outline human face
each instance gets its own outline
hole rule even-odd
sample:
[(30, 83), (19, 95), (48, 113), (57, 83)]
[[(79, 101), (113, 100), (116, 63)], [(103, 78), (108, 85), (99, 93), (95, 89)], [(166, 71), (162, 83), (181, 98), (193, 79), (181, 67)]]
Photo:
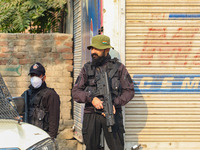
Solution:
[(97, 49), (93, 47), (91, 49), (91, 54), (93, 58), (94, 59), (98, 59), (98, 58), (103, 56), (104, 54), (104, 50), (100, 49)]
[(42, 78), (40, 79), (44, 82), (46, 78), (46, 76), (42, 74), (40, 76), (34, 73), (30, 74), (30, 77), (32, 77), (36, 76), (40, 78)]
[(104, 61), (106, 56), (108, 55), (109, 49), (97, 49), (93, 47), (91, 49), (92, 63), (92, 65), (97, 67), (98, 66), (102, 65)]
[(92, 47), (91, 50), (91, 54), (93, 59), (98, 59), (98, 58), (103, 56), (107, 56), (109, 52), (109, 49), (99, 49)]

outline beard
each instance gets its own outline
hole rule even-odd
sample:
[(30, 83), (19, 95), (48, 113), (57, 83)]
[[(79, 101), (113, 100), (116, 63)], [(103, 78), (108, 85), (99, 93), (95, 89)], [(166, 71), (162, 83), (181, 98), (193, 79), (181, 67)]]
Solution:
[(103, 56), (98, 56), (98, 55), (94, 53), (93, 55), (92, 53), (92, 65), (96, 67), (101, 66), (103, 63), (105, 59), (105, 55), (103, 53)]

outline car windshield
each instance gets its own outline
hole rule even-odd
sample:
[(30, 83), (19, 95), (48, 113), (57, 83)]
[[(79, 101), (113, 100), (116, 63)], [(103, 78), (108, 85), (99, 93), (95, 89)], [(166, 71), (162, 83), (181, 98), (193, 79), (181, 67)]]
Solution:
[(12, 99), (11, 95), (7, 87), (6, 86), (1, 74), (0, 75), (0, 119), (13, 119), (17, 120), (19, 119), (19, 115), (17, 111), (16, 112), (16, 107), (15, 103)]

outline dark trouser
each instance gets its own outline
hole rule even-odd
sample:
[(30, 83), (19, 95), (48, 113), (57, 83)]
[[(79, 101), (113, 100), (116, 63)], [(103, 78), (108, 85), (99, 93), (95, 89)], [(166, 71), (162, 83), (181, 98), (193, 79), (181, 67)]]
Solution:
[(100, 129), (103, 129), (104, 135), (108, 146), (110, 150), (124, 150), (124, 139), (123, 134), (124, 132), (123, 119), (121, 110), (120, 110), (116, 112), (115, 117), (115, 124), (112, 128), (112, 133), (108, 132), (108, 128), (106, 125), (106, 121), (105, 117), (99, 114), (94, 113), (92, 114), (84, 114), (83, 127), (82, 131), (83, 135), (83, 139), (86, 146), (86, 150), (98, 150), (100, 145), (100, 135), (102, 130)]

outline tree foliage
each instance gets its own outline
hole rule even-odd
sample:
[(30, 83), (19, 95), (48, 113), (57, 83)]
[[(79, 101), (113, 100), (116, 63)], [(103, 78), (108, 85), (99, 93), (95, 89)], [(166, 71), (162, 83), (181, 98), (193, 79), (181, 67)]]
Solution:
[(11, 33), (17, 33), (24, 32), (28, 30), (31, 33), (42, 33), (53, 32), (57, 32), (59, 28), (59, 22), (61, 22), (63, 15), (67, 13), (67, 0), (0, 0), (0, 32)]

